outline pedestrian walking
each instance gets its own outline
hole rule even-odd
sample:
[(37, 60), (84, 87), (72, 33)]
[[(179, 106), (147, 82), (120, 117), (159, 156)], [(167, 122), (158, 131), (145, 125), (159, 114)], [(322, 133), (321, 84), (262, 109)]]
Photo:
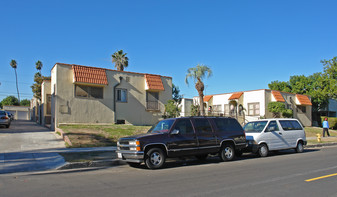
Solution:
[(323, 122), (323, 137), (325, 137), (325, 131), (329, 137), (330, 136), (329, 131), (329, 124), (327, 120), (327, 118), (325, 118), (325, 120)]

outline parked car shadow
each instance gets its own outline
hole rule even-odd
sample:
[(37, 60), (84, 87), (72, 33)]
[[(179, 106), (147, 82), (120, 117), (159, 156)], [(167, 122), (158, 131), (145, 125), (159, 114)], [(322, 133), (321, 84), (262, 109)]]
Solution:
[[(163, 168), (164, 169), (175, 168), (189, 166), (195, 166), (208, 164), (212, 164), (223, 163), (218, 156), (209, 156), (207, 159), (202, 161), (195, 158), (196, 157), (176, 158), (168, 158)], [(293, 151), (295, 150), (288, 150), (276, 151), (270, 152), (267, 158), (270, 157), (275, 157), (285, 155), (300, 154), (304, 154), (317, 151), (320, 151), (320, 149), (305, 149), (303, 153), (297, 153)], [(238, 157), (237, 156), (235, 160), (229, 162), (236, 162), (246, 160), (257, 159), (261, 158), (257, 155), (252, 153), (244, 153), (242, 156)], [(137, 167), (132, 167), (134, 168), (145, 169), (149, 169), (143, 164)]]

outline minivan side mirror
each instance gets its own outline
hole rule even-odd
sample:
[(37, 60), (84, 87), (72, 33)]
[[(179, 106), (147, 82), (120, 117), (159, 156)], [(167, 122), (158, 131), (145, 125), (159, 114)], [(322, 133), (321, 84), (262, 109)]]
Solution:
[(179, 134), (179, 130), (175, 129), (171, 132), (171, 135), (175, 135)]
[(269, 127), (268, 130), (270, 132), (275, 131), (275, 127), (271, 126), (273, 127)]

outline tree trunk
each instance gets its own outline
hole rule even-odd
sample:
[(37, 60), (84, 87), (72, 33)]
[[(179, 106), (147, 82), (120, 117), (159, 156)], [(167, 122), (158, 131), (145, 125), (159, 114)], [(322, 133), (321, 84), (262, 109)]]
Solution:
[(200, 111), (200, 115), (203, 116), (205, 115), (204, 108), (203, 103), (204, 105), (203, 98), (204, 85), (203, 83), (199, 78), (197, 79), (198, 81), (195, 86), (196, 90), (197, 89), (199, 96), (199, 103)]
[(18, 86), (18, 82), (16, 69), (15, 67), (14, 71), (15, 70), (16, 81), (16, 85), (18, 97), (19, 106), (20, 104), (20, 99)]

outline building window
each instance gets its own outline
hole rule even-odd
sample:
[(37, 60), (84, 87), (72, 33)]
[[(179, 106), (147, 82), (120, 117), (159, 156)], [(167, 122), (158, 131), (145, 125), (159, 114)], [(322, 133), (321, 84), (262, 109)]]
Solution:
[(248, 115), (251, 116), (259, 116), (260, 114), (260, 103), (248, 103)]
[(146, 109), (149, 110), (159, 110), (159, 93), (157, 92), (146, 92)]
[(125, 102), (126, 104), (127, 100), (127, 90), (125, 89), (116, 89), (116, 101), (121, 102)]
[(87, 98), (92, 98), (103, 99), (103, 87), (83, 86), (85, 85), (76, 85), (75, 88), (75, 95), (76, 97)]
[(297, 112), (304, 113), (306, 113), (306, 106), (297, 106)]

